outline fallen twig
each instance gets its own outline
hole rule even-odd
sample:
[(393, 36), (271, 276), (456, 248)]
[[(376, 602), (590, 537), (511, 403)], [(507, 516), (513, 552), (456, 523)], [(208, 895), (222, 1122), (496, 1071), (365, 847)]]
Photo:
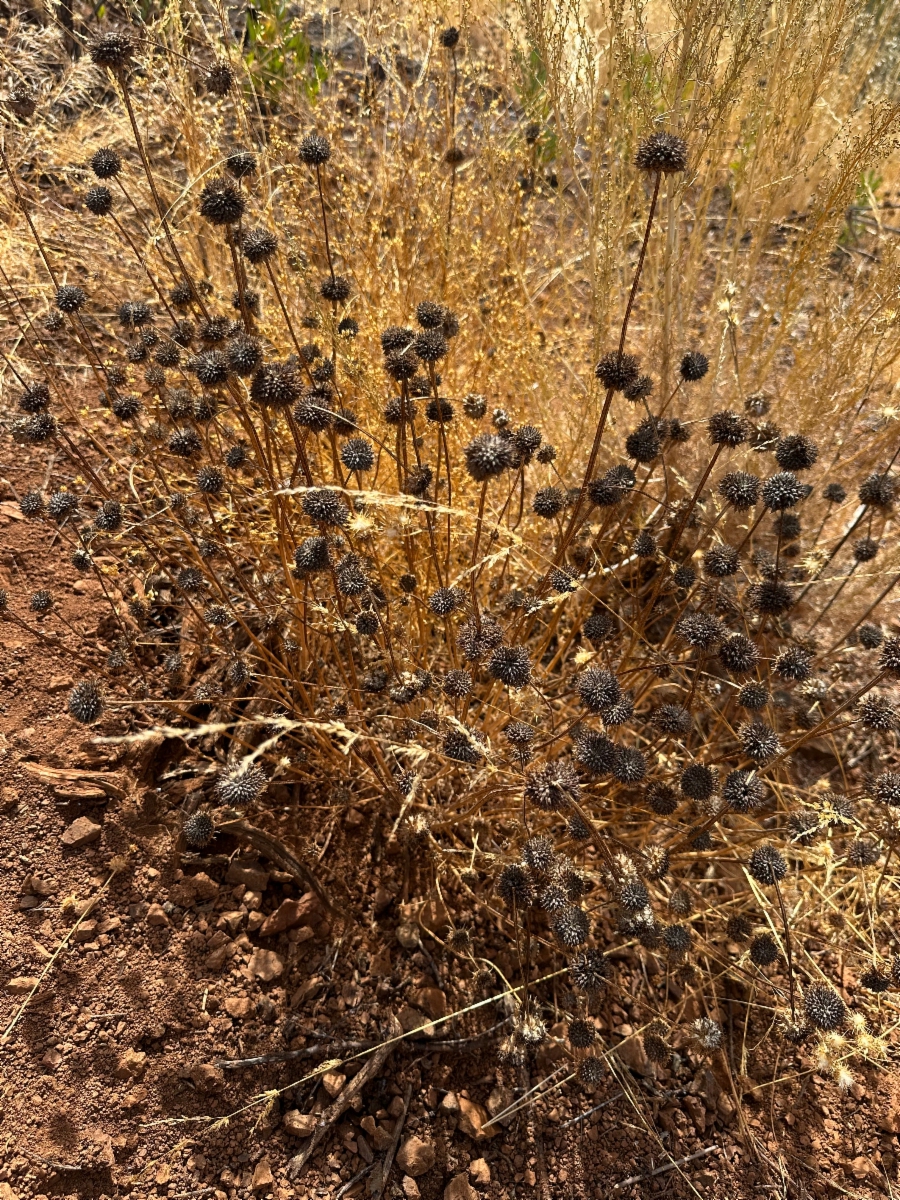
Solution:
[(238, 819), (224, 822), (218, 825), (219, 830), (230, 833), (243, 839), (286, 871), (294, 875), (297, 880), (314, 892), (320, 901), (330, 914), (335, 915), (336, 911), (326, 891), (316, 877), (279, 841), (264, 831), (242, 819)]
[(341, 1055), (347, 1052), (367, 1049), (379, 1043), (369, 1041), (346, 1041), (334, 1043), (323, 1042), (319, 1044), (297, 1049), (244, 1059), (223, 1059), (215, 1060), (213, 1065), (217, 1068), (231, 1070), (323, 1055)]
[(613, 1185), (612, 1191), (617, 1191), (633, 1184), (647, 1180), (714, 1152), (719, 1148), (713, 1145), (688, 1156), (673, 1161), (645, 1174), (633, 1176)]
[(327, 1133), (368, 1083), (380, 1073), (394, 1045), (397, 1034), (400, 1029), (399, 1022), (393, 1017), (391, 1031), (392, 1037), (379, 1047), (365, 1063), (355, 1077), (345, 1086), (331, 1105), (323, 1112), (313, 1133), (304, 1149), (288, 1162), (288, 1173), (291, 1178), (297, 1178), (307, 1165), (312, 1155)]
[(374, 1162), (369, 1164), (365, 1164), (352, 1178), (342, 1185), (340, 1189), (335, 1194), (334, 1200), (339, 1200), (358, 1182), (374, 1167)]
[(372, 1200), (380, 1200), (388, 1180), (405, 1122), (412, 1094), (412, 1083), (407, 1085), (402, 1111), (396, 1120), (391, 1143), (388, 1149), (382, 1166), (381, 1179), (377, 1189), (372, 1189)]

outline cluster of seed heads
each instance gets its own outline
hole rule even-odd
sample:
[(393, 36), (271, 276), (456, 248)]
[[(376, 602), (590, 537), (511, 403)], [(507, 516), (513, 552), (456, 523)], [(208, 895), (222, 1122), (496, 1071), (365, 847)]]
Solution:
[[(78, 458), (78, 489), (24, 494), (22, 516), (58, 529), (74, 570), (103, 578), (97, 559), (124, 561), (144, 575), (120, 622), (106, 669), (120, 681), (138, 664), (128, 701), (183, 700), (236, 720), (249, 701), (277, 724), (264, 730), (282, 771), (329, 775), (352, 764), (398, 813), (417, 795), (472, 796), (488, 812), (495, 777), (521, 809), (520, 838), (502, 850), (493, 883), (515, 940), (542, 937), (566, 957), (573, 1002), (568, 1034), (579, 1081), (593, 1087), (603, 1078), (592, 1015), (597, 998), (615, 983), (609, 943), (638, 943), (686, 983), (696, 977), (699, 914), (769, 982), (792, 1042), (840, 1029), (849, 1017), (837, 991), (798, 966), (787, 926), (777, 929), (785, 889), (799, 889), (807, 861), (826, 844), (850, 872), (872, 872), (900, 840), (897, 708), (889, 689), (900, 676), (900, 639), (854, 596), (858, 581), (878, 574), (899, 482), (892, 455), (879, 445), (859, 479), (833, 478), (825, 449), (807, 431), (774, 426), (759, 398), (697, 418), (711, 361), (700, 348), (685, 349), (669, 381), (621, 342), (598, 358), (594, 386), (621, 418), (563, 472), (543, 430), (482, 394), (454, 395), (455, 363), (465, 359), (467, 316), (431, 296), (424, 280), (408, 281), (412, 301), (386, 329), (373, 326), (352, 282), (328, 199), (335, 147), (315, 129), (297, 143), (295, 164), (308, 189), (310, 223), (321, 230), (311, 311), (284, 334), (289, 301), (278, 282), (289, 251), (268, 217), (269, 195), (259, 185), (266, 149), (232, 145), (195, 193), (196, 235), (228, 265), (224, 279), (188, 274), (144, 292), (141, 275), (104, 332), (101, 285), (48, 284), (45, 330), (79, 352), (101, 386), (97, 413), (127, 433), (133, 470), (87, 475)], [(844, 797), (798, 775), (795, 754), (819, 728), (862, 730), (892, 763), (868, 777), (847, 776)], [(17, 438), (70, 456), (73, 428), (62, 376), (38, 352), (19, 391)], [(84, 206), (111, 240), (125, 206), (112, 182), (136, 168), (111, 147), (93, 153)], [(220, 771), (209, 802), (241, 811), (264, 803), (272, 770), (255, 757)], [(639, 144), (633, 163), (657, 192), (662, 177), (689, 171), (689, 147), (674, 133), (654, 132)], [(746, 913), (716, 910), (697, 887), (726, 845), (744, 868)], [(117, 31), (95, 41), (90, 57), (128, 96), (137, 40)], [(70, 691), (68, 713), (86, 726), (108, 718), (108, 687), (91, 675)], [(225, 60), (210, 65), (201, 87), (211, 102), (236, 103), (236, 75)], [(523, 1008), (508, 1053), (526, 1053), (546, 1036), (540, 1014)], [(722, 1028), (701, 1017), (680, 1038), (700, 1056), (719, 1052)], [(215, 837), (215, 818), (202, 809), (183, 823), (185, 845), (200, 851)], [(663, 1021), (642, 1036), (648, 1059), (666, 1064), (677, 1040)], [(900, 985), (900, 971), (881, 970), (882, 946), (860, 976), (871, 993)], [(57, 610), (50, 591), (36, 590), (22, 607), (48, 626)], [(458, 29), (439, 35), (451, 70), (461, 49)], [(471, 933), (458, 928), (449, 939), (454, 953), (471, 954)], [(831, 669), (851, 644), (858, 678)], [(346, 731), (359, 756), (326, 753)], [(3, 617), (24, 621), (3, 593)], [(523, 550), (495, 556), (504, 538)], [(620, 830), (607, 814), (629, 813)]]

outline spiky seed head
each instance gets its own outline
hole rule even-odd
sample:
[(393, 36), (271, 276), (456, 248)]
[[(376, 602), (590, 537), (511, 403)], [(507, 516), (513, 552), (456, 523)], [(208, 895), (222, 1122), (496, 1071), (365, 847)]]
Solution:
[(580, 1083), (586, 1087), (593, 1089), (602, 1083), (605, 1073), (602, 1059), (592, 1056), (587, 1056), (578, 1064), (577, 1076)]
[(454, 414), (454, 409), (453, 405), (450, 401), (443, 398), (436, 398), (432, 397), (428, 402), (425, 409), (425, 417), (429, 422), (447, 424), (453, 420)]
[(688, 150), (686, 141), (678, 135), (660, 131), (651, 134), (640, 142), (635, 158), (635, 166), (640, 170), (652, 173), (672, 174), (686, 170)]
[(764, 580), (748, 587), (746, 593), (747, 602), (752, 610), (763, 615), (781, 616), (793, 606), (795, 601), (794, 596), (789, 585), (779, 580)]
[(534, 739), (535, 735), (535, 731), (533, 727), (521, 721), (512, 721), (504, 728), (504, 735), (510, 743), (516, 746), (525, 746), (530, 744)]
[(799, 646), (789, 646), (780, 652), (774, 659), (773, 666), (774, 671), (780, 678), (791, 681), (803, 682), (811, 677), (813, 654)]
[(796, 506), (804, 497), (805, 491), (804, 486), (793, 471), (781, 471), (771, 476), (763, 483), (761, 493), (764, 504), (773, 511), (783, 511)]
[(621, 685), (612, 673), (602, 668), (592, 667), (583, 673), (578, 679), (578, 690), (581, 701), (591, 713), (602, 714), (616, 704), (621, 698)]
[(596, 1030), (590, 1022), (582, 1018), (576, 1018), (570, 1021), (568, 1028), (568, 1037), (570, 1045), (575, 1049), (587, 1049), (595, 1042)]
[(647, 908), (650, 903), (650, 896), (645, 884), (638, 878), (625, 880), (616, 890), (616, 898), (622, 909), (628, 913), (637, 913)]
[(126, 32), (119, 30), (102, 34), (89, 45), (89, 53), (91, 60), (96, 66), (109, 69), (117, 73), (123, 71), (130, 63), (133, 57), (135, 49), (133, 38)]
[(101, 217), (108, 215), (113, 209), (112, 194), (110, 189), (102, 185), (98, 185), (89, 189), (85, 195), (85, 206), (89, 212), (96, 216)]
[(661, 450), (661, 442), (657, 420), (648, 418), (642, 421), (640, 425), (626, 437), (625, 447), (628, 457), (639, 463), (650, 463), (658, 456)]
[(169, 452), (179, 457), (187, 459), (199, 453), (202, 447), (201, 439), (195, 430), (189, 426), (176, 428), (170, 436), (167, 443)]
[(258, 161), (256, 155), (251, 151), (242, 147), (236, 147), (227, 154), (225, 158), (226, 171), (235, 178), (241, 179), (254, 174), (258, 168)]
[(552, 519), (560, 513), (565, 506), (565, 495), (560, 487), (548, 486), (538, 490), (533, 498), (532, 509), (535, 514), (544, 519)]
[(93, 560), (89, 552), (81, 547), (72, 552), (71, 561), (73, 566), (78, 570), (84, 572), (89, 571), (93, 565)]
[(736, 812), (744, 813), (752, 811), (760, 806), (765, 798), (766, 790), (763, 782), (753, 771), (739, 770), (732, 770), (726, 777), (722, 792), (722, 799)]
[(330, 276), (320, 283), (319, 293), (322, 298), (332, 303), (343, 303), (350, 297), (352, 290), (349, 280), (341, 276)]
[(268, 779), (263, 769), (257, 766), (240, 766), (225, 773), (216, 784), (216, 791), (222, 803), (234, 807), (245, 806), (257, 800), (268, 784)]
[(686, 382), (696, 382), (703, 378), (709, 370), (709, 361), (707, 356), (699, 351), (688, 351), (683, 356), (680, 363), (679, 370), (682, 379)]
[(747, 440), (750, 431), (749, 422), (741, 415), (729, 410), (723, 410), (713, 414), (708, 420), (708, 433), (710, 441), (713, 445), (735, 448)]
[(298, 157), (304, 164), (312, 166), (322, 166), (330, 159), (332, 153), (330, 144), (327, 138), (315, 132), (310, 132), (301, 139), (298, 148)]
[(823, 490), (823, 496), (829, 503), (836, 504), (841, 504), (846, 500), (847, 496), (846, 489), (840, 484), (836, 482), (831, 482), (826, 485)]
[(198, 811), (190, 816), (183, 826), (183, 832), (186, 844), (193, 849), (204, 849), (213, 838), (215, 831), (214, 823), (208, 812)]
[(731, 941), (742, 943), (749, 941), (751, 937), (753, 925), (751, 921), (746, 917), (742, 915), (736, 915), (729, 918), (726, 927), (726, 937)]
[(43, 381), (35, 381), (27, 386), (20, 396), (18, 402), (18, 406), (21, 411), (31, 414), (37, 413), (46, 409), (50, 402), (50, 390), (48, 384)]
[(81, 679), (72, 689), (68, 698), (68, 710), (72, 717), (81, 724), (89, 725), (97, 721), (104, 711), (104, 698), (100, 683), (96, 680), (91, 678)]
[(533, 905), (535, 900), (535, 893), (533, 881), (528, 867), (523, 863), (511, 863), (503, 867), (497, 881), (497, 891), (501, 898), (511, 907), (515, 906), (520, 909), (525, 909)]
[(638, 376), (638, 359), (634, 355), (616, 352), (610, 352), (603, 355), (595, 367), (595, 376), (607, 390), (622, 391), (636, 380)]
[(205, 88), (208, 93), (220, 97), (226, 96), (233, 88), (236, 78), (235, 73), (229, 62), (223, 59), (218, 61), (210, 67), (205, 76)]
[(878, 775), (872, 783), (872, 797), (878, 802), (893, 807), (900, 807), (900, 772), (886, 771)]
[(777, 944), (771, 934), (763, 933), (753, 938), (749, 947), (749, 955), (752, 962), (759, 967), (769, 966), (778, 960), (780, 956)]
[(746, 511), (755, 506), (759, 499), (761, 482), (758, 476), (742, 471), (734, 471), (726, 474), (719, 483), (718, 489), (723, 498), (738, 511)]
[(900, 678), (900, 636), (895, 636), (884, 641), (879, 659), (880, 668), (895, 678)]
[(681, 956), (689, 952), (693, 939), (690, 927), (677, 923), (667, 926), (662, 933), (662, 940), (669, 952), (675, 956)]
[(554, 865), (556, 858), (552, 839), (545, 835), (536, 835), (528, 840), (523, 848), (523, 860), (533, 870), (543, 874), (548, 874)]
[(30, 491), (22, 496), (19, 502), (19, 506), (23, 516), (30, 518), (35, 518), (41, 515), (44, 509), (44, 501), (43, 497), (39, 491)]
[(861, 701), (858, 709), (860, 722), (865, 728), (878, 732), (888, 732), (897, 728), (898, 724), (898, 716), (897, 711), (892, 703), (887, 697), (879, 695), (869, 695)]
[(782, 748), (778, 735), (771, 727), (759, 720), (755, 720), (739, 727), (738, 734), (744, 753), (756, 763), (764, 764), (781, 752)]
[(699, 612), (686, 614), (677, 624), (675, 628), (676, 634), (689, 645), (693, 647), (706, 650), (710, 649), (723, 638), (725, 630), (720, 619), (710, 614)]
[(103, 501), (94, 521), (95, 526), (99, 531), (108, 533), (113, 532), (121, 527), (124, 515), (121, 503), (113, 499), (108, 499)]
[(531, 664), (527, 650), (520, 646), (500, 646), (493, 653), (487, 663), (488, 674), (506, 686), (518, 689), (526, 686), (531, 681)]
[(551, 922), (551, 928), (560, 944), (564, 947), (572, 949), (584, 944), (588, 939), (590, 929), (588, 917), (582, 908), (576, 905), (569, 905), (555, 914)]
[(866, 563), (872, 561), (876, 556), (880, 548), (880, 544), (878, 540), (869, 537), (865, 537), (856, 541), (852, 547), (852, 553), (854, 560), (858, 563)]
[(567, 762), (558, 761), (547, 763), (531, 772), (526, 777), (524, 791), (525, 801), (547, 812), (566, 808), (571, 800), (579, 801), (580, 795), (580, 785), (576, 771)]
[(458, 669), (449, 671), (445, 677), (442, 687), (444, 694), (451, 699), (461, 699), (471, 693), (473, 684), (471, 673), (465, 670)]
[(847, 860), (850, 865), (857, 868), (863, 868), (875, 865), (879, 860), (881, 853), (877, 843), (865, 838), (856, 838), (849, 845), (847, 851)]
[(594, 731), (582, 731), (575, 740), (574, 749), (575, 758), (591, 775), (601, 776), (612, 771), (616, 756), (616, 746), (605, 734)]
[(447, 49), (454, 49), (458, 44), (460, 37), (459, 31), (456, 27), (450, 26), (441, 31), (439, 38), (441, 46)]
[(95, 152), (90, 161), (91, 168), (95, 176), (102, 180), (112, 178), (120, 173), (122, 166), (122, 160), (118, 152), (111, 148), (101, 148)]
[(718, 780), (717, 771), (703, 764), (695, 763), (687, 767), (681, 774), (680, 783), (682, 794), (688, 798), (702, 803), (710, 799), (716, 790)]
[(707, 1017), (699, 1017), (691, 1024), (690, 1031), (692, 1039), (697, 1047), (705, 1053), (712, 1053), (721, 1047), (723, 1039), (722, 1027), (714, 1020)]
[(659, 781), (653, 781), (646, 787), (645, 798), (647, 803), (651, 810), (658, 815), (663, 816), (671, 815), (676, 809), (678, 805), (677, 795), (672, 787)]
[(49, 611), (53, 606), (53, 598), (51, 592), (46, 589), (40, 589), (32, 594), (30, 598), (29, 607), (31, 611), (39, 614), (43, 614)]
[(487, 402), (484, 396), (474, 393), (468, 393), (463, 401), (463, 412), (469, 419), (476, 420), (481, 419), (486, 414), (487, 408)]
[(435, 615), (443, 617), (448, 615), (460, 608), (464, 601), (464, 596), (460, 589), (453, 587), (438, 588), (428, 599), (428, 606)]
[(232, 181), (224, 177), (214, 177), (205, 184), (201, 192), (199, 210), (201, 216), (214, 226), (224, 226), (238, 223), (245, 212), (245, 199), (239, 187)]
[(654, 386), (651, 376), (645, 374), (638, 375), (622, 390), (624, 398), (630, 402), (635, 403), (646, 400), (652, 395)]
[(806, 435), (794, 434), (781, 437), (776, 444), (775, 451), (775, 457), (778, 464), (783, 470), (793, 472), (811, 469), (818, 459), (819, 453), (815, 442)]
[(252, 378), (250, 389), (251, 399), (259, 406), (273, 408), (285, 408), (299, 399), (302, 391), (302, 385), (293, 363), (289, 361), (283, 363), (275, 362), (265, 364), (256, 370)]
[(619, 630), (618, 622), (612, 614), (601, 610), (590, 615), (585, 621), (582, 627), (583, 634), (593, 645), (599, 645), (615, 636)]
[(860, 985), (873, 993), (878, 994), (885, 992), (891, 987), (891, 978), (880, 971), (874, 964), (861, 973), (859, 977)]
[(824, 983), (814, 983), (807, 988), (803, 999), (806, 1016), (815, 1027), (826, 1032), (830, 1032), (839, 1029), (846, 1021), (847, 1011), (843, 1001), (834, 989)]
[(74, 285), (63, 285), (56, 289), (55, 300), (56, 307), (63, 313), (74, 313), (81, 309), (86, 302), (86, 294), (81, 287)]
[(748, 863), (748, 871), (756, 881), (765, 886), (772, 886), (784, 878), (787, 872), (787, 863), (780, 851), (775, 847), (769, 844), (764, 844), (755, 848), (751, 853)]
[(189, 361), (188, 367), (203, 386), (208, 387), (220, 386), (228, 381), (230, 369), (229, 362), (225, 353), (220, 350), (205, 350)]
[(870, 507), (881, 509), (890, 508), (896, 495), (897, 483), (896, 478), (888, 474), (873, 473), (867, 477), (859, 488), (858, 495), (860, 502)]
[(515, 465), (515, 450), (510, 439), (491, 433), (483, 433), (475, 437), (465, 448), (464, 452), (466, 468), (470, 476), (477, 482), (483, 482), (499, 475)]

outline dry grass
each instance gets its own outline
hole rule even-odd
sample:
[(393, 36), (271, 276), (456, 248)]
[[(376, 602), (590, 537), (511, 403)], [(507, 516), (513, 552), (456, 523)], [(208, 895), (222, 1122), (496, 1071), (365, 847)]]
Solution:
[[(856, 490), (867, 474), (890, 472), (897, 452), (898, 262), (891, 206), (900, 119), (891, 13), (840, 4), (709, 3), (642, 7), (520, 4), (502, 19), (468, 9), (456, 51), (441, 46), (439, 12), (348, 14), (314, 29), (312, 64), (282, 67), (281, 44), (310, 51), (309, 31), (271, 19), (243, 58), (211, 9), (172, 5), (139, 33), (138, 69), (112, 73), (63, 55), (60, 31), (12, 21), (5, 34), (4, 75), (37, 86), (36, 115), (6, 122), (3, 203), (4, 388), (47, 376), (71, 472), (57, 481), (82, 494), (83, 517), (103, 498), (126, 505), (126, 523), (109, 533), (70, 518), (65, 538), (86, 543), (115, 592), (122, 670), (113, 690), (139, 725), (200, 726), (196, 741), (224, 773), (252, 763), (330, 803), (369, 806), (410, 851), (410, 894), (494, 914), (518, 949), (525, 986), (509, 1054), (520, 1057), (540, 1038), (547, 997), (528, 984), (536, 945), (561, 953), (556, 917), (520, 903), (577, 864), (593, 948), (638, 944), (714, 1018), (727, 988), (753, 1019), (787, 1020), (816, 982), (839, 986), (852, 1007), (845, 1024), (800, 1051), (847, 1087), (854, 1060), (884, 1061), (897, 1007), (892, 996), (858, 987), (867, 969), (890, 974), (896, 809), (879, 802), (875, 776), (897, 764), (896, 717), (882, 733), (861, 727), (857, 702), (872, 686), (889, 699), (890, 671), (851, 637), (862, 620), (889, 621), (892, 596), (868, 613), (899, 570), (891, 503), (860, 508)], [(197, 454), (172, 455), (172, 387), (203, 392), (184, 361), (160, 384), (145, 384), (135, 363), (118, 390), (143, 392), (141, 415), (116, 425), (97, 399), (133, 338), (114, 321), (123, 301), (149, 300), (161, 331), (179, 254), (204, 307), (235, 319), (236, 255), (198, 210), (202, 190), (237, 143), (259, 154), (241, 226), (277, 230), (280, 248), (269, 269), (245, 265), (240, 287), (261, 293), (261, 316), (244, 323), (263, 338), (267, 360), (283, 360), (313, 338), (336, 367), (338, 393), (316, 403), (347, 407), (378, 454), (364, 481), (341, 468), (335, 427), (312, 433), (285, 410), (257, 406), (236, 376), (217, 388), (218, 413), (196, 420)], [(597, 382), (593, 364), (618, 342), (657, 176), (634, 169), (635, 150), (654, 128), (686, 139), (689, 169), (663, 176), (626, 341), (656, 384), (647, 412), (680, 417), (694, 438), (651, 455), (616, 507), (590, 509), (580, 488), (611, 466), (635, 459), (622, 445), (645, 411)], [(460, 329), (437, 368), (455, 417), (404, 430), (383, 417), (389, 395), (406, 396), (384, 373), (379, 333), (411, 322), (421, 300), (435, 300), (457, 314)], [(810, 433), (819, 447), (800, 540), (725, 504), (716, 487), (726, 469), (772, 474), (778, 436)], [(709, 649), (679, 640), (679, 620), (696, 609), (757, 643), (765, 712), (783, 747), (755, 766), (742, 747), (736, 678)], [(462, 410), (473, 392), (512, 429), (534, 424), (558, 451), (552, 464), (523, 459), (484, 488), (465, 471), (465, 449), (478, 429)], [(742, 814), (711, 797), (653, 812), (646, 781), (673, 784), (696, 762), (720, 771), (752, 770), (767, 786), (763, 806)], [(476, 656), (474, 691), (455, 700), (440, 692), (448, 671), (464, 667), (460, 622), (478, 635), (493, 616), (533, 671), (526, 687), (509, 689)], [(292, 570), (295, 549), (316, 530), (301, 505), (321, 485), (337, 488), (353, 506), (320, 576)], [(644, 756), (644, 777), (586, 773), (578, 737), (588, 725)], [(125, 160), (112, 218), (93, 218), (82, 205), (92, 153), (109, 145)], [(678, 587), (677, 569), (723, 542), (741, 550), (737, 591), (713, 580)], [(89, 303), (67, 332), (49, 337), (40, 324), (54, 294), (25, 214), (58, 283), (83, 286)], [(635, 701), (623, 722), (578, 700), (585, 670), (613, 670)], [(668, 1047), (685, 1044), (684, 1007), (647, 979), (636, 996)], [(735, 949), (725, 923), (738, 914), (775, 940), (779, 964), (765, 971)], [(562, 861), (516, 886), (509, 871), (528, 837), (549, 830)], [(250, 469), (228, 472), (224, 491), (198, 497), (195, 472), (241, 441), (250, 447)], [(330, 242), (325, 246), (316, 171), (298, 159), (298, 140), (313, 127), (333, 148), (321, 175)], [(551, 812), (541, 810), (537, 773), (573, 759), (581, 774)], [(731, 409), (747, 424), (738, 447), (711, 458), (706, 419)], [(761, 885), (748, 868), (754, 846), (777, 843), (789, 864), (780, 887)], [(666, 847), (673, 874), (648, 874), (654, 917), (635, 911), (622, 896)], [(753, 587), (772, 578), (792, 588), (792, 614), (754, 610)], [(536, 488), (573, 488), (559, 520), (541, 521), (530, 509)], [(532, 725), (536, 755), (529, 774), (503, 734), (512, 719)], [(239, 82), (223, 100), (202, 88), (206, 69), (225, 55)], [(666, 738), (653, 720), (662, 702), (687, 708), (691, 730)], [(352, 290), (346, 305), (320, 298), (330, 254)], [(875, 559), (853, 566), (845, 533), (852, 526), (881, 544)], [(684, 383), (678, 368), (686, 348), (705, 351), (711, 368), (699, 383)], [(778, 677), (779, 654), (815, 652), (808, 678)], [(615, 613), (619, 632), (604, 643), (583, 633), (593, 610)], [(452, 617), (438, 619), (428, 597), (452, 584), (463, 596)], [(363, 593), (340, 587), (343, 552), (363, 561)], [(124, 105), (128, 97), (151, 165), (157, 208)], [(419, 496), (407, 480), (419, 456), (435, 473)], [(645, 529), (658, 539), (653, 557), (637, 559), (633, 539)], [(355, 632), (360, 609), (379, 613), (374, 636)], [(827, 505), (820, 484), (837, 480), (849, 498)], [(201, 572), (194, 592), (176, 582), (186, 567)], [(552, 587), (551, 567), (566, 567), (572, 586)], [(183, 669), (168, 680), (162, 663), (177, 650)], [(458, 951), (480, 987), (478, 953)], [(592, 995), (572, 1003), (572, 1016), (594, 1013)], [(357, 338), (338, 331), (344, 317), (359, 322)], [(225, 607), (225, 624), (209, 622), (211, 603)], [(418, 408), (439, 393), (432, 373)], [(690, 926), (689, 951), (669, 930)]]

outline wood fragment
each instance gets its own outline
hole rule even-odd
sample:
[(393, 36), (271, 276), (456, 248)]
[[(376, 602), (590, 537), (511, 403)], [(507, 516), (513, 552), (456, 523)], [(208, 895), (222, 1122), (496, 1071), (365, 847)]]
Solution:
[(396, 1121), (391, 1143), (388, 1149), (382, 1166), (381, 1177), (378, 1187), (372, 1193), (372, 1200), (379, 1200), (385, 1189), (393, 1164), (405, 1123), (412, 1094), (412, 1083), (407, 1085), (404, 1099), (403, 1109)]
[(316, 1127), (303, 1150), (289, 1161), (287, 1169), (290, 1178), (297, 1179), (307, 1166), (313, 1154), (327, 1134), (368, 1083), (378, 1077), (396, 1043), (395, 1039), (402, 1031), (398, 1020), (393, 1016), (387, 1040), (371, 1055), (353, 1079), (348, 1082), (329, 1107), (321, 1115)]
[(216, 824), (219, 831), (229, 833), (249, 843), (254, 848), (274, 862), (282, 869), (293, 875), (303, 886), (313, 891), (327, 911), (333, 916), (337, 913), (325, 889), (315, 876), (277, 839), (243, 819), (235, 819)]
[(64, 798), (83, 799), (124, 799), (126, 794), (120, 782), (109, 773), (77, 769), (58, 769), (39, 763), (21, 762), (21, 769), (43, 784), (50, 787), (56, 794)]

